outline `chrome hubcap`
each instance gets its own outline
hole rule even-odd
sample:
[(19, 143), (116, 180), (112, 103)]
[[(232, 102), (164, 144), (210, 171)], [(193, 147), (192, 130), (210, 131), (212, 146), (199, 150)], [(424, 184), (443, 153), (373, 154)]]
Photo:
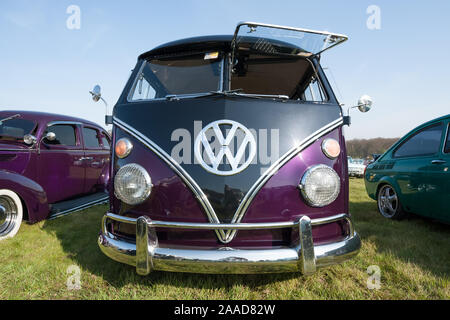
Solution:
[(6, 209), (2, 206), (0, 204), (0, 225), (1, 225), (5, 222), (6, 216)]
[(378, 204), (380, 212), (383, 216), (390, 218), (397, 212), (398, 204), (398, 198), (396, 193), (394, 189), (390, 186), (386, 185), (380, 190), (378, 198)]
[(17, 209), (15, 203), (12, 199), (7, 196), (0, 196), (0, 236), (6, 235), (15, 227), (17, 215)]

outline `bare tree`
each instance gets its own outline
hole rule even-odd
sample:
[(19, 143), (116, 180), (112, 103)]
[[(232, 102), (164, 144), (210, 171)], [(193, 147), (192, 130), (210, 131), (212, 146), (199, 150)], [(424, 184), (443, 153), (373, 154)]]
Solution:
[(373, 139), (355, 139), (347, 141), (346, 140), (347, 154), (353, 158), (362, 158), (364, 159), (372, 157), (372, 154), (381, 154), (385, 152), (388, 148), (398, 141), (399, 138), (375, 138)]

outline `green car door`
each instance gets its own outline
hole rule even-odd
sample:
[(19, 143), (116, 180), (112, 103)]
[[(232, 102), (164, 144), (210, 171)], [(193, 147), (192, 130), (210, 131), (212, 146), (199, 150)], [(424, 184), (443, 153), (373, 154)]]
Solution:
[(395, 162), (395, 179), (400, 190), (403, 209), (418, 214), (431, 217), (436, 212), (437, 200), (442, 192), (440, 185), (442, 179), (436, 170), (439, 166), (435, 164), (435, 160), (440, 159), (444, 122), (437, 122), (422, 128), (413, 133), (398, 146), (392, 153), (392, 158)]
[(429, 178), (432, 185), (434, 186), (433, 190), (429, 193), (427, 200), (431, 210), (431, 216), (436, 219), (446, 222), (450, 222), (450, 144), (450, 132), (449, 128), (450, 124), (446, 122), (444, 127), (442, 143), (440, 150), (439, 156), (432, 159), (431, 164)]

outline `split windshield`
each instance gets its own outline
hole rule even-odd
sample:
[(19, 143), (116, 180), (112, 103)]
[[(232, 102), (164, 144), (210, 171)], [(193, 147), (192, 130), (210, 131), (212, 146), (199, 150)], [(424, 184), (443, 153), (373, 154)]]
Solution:
[(177, 97), (177, 98), (207, 95), (213, 93), (254, 96), (262, 98), (273, 98), (297, 100), (315, 102), (324, 102), (328, 99), (317, 70), (312, 61), (305, 57), (270, 54), (245, 50), (238, 51), (234, 58), (233, 66), (226, 61), (231, 61), (231, 55), (217, 52), (208, 52), (199, 54), (155, 59), (151, 59), (143, 63), (128, 97), (128, 101), (142, 101)]
[(255, 54), (241, 52), (235, 58), (235, 63), (231, 77), (231, 90), (241, 89), (248, 94), (277, 95), (282, 95), (294, 100), (315, 101), (325, 101), (326, 97), (322, 86), (310, 61), (304, 58)]
[(142, 70), (138, 75), (133, 89), (130, 96), (132, 101), (145, 100), (163, 98), (172, 95), (180, 95), (193, 94), (220, 90), (222, 65), (222, 56), (217, 52), (212, 52), (176, 57), (152, 59), (144, 63)]
[[(223, 54), (215, 53), (205, 53), (180, 57), (174, 57), (162, 59), (154, 59), (144, 62), (136, 78), (128, 99), (132, 101), (141, 101), (168, 98), (172, 96), (178, 97), (203, 94), (225, 90), (230, 90), (236, 94), (262, 96), (276, 96), (286, 99), (319, 102), (327, 101), (326, 93), (315, 68), (309, 59), (302, 57), (296, 57), (272, 55), (242, 51), (235, 55), (233, 69), (229, 70), (229, 64), (223, 63)], [(226, 78), (229, 73), (230, 82), (226, 84)]]

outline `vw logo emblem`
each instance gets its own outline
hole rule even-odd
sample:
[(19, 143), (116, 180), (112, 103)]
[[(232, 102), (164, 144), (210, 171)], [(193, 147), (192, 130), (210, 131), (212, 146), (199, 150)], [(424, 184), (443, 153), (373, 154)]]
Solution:
[[(252, 133), (243, 125), (235, 121), (229, 120), (220, 120), (211, 123), (204, 127), (196, 138), (194, 146), (194, 151), (195, 157), (199, 164), (207, 171), (218, 175), (227, 176), (239, 173), (246, 169), (251, 163), (256, 155), (256, 142)], [(216, 152), (214, 152), (211, 143), (209, 142), (207, 134), (212, 134), (215, 139)], [(240, 144), (238, 139), (236, 151), (232, 152), (235, 140), (239, 136), (243, 138)], [(220, 127), (229, 128), (225, 137)], [(227, 169), (218, 170), (220, 164), (226, 164)], [(246, 156), (246, 150), (249, 150), (247, 159)]]

